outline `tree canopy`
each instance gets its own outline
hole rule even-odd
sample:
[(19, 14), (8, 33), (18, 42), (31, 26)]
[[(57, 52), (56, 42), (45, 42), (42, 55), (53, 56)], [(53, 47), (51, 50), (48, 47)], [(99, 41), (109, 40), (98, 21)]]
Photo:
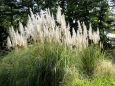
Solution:
[[(29, 13), (30, 7), (34, 13), (39, 12), (40, 12), (41, 9), (45, 10), (47, 8), (51, 9), (52, 13), (56, 14), (56, 9), (58, 5), (62, 8), (62, 11), (65, 15), (65, 19), (66, 17), (67, 22), (69, 22), (70, 26), (76, 30), (77, 30), (77, 23), (78, 19), (82, 24), (84, 21), (88, 28), (90, 23), (91, 23), (94, 31), (95, 30), (98, 28), (100, 29), (102, 35), (102, 39), (104, 38), (103, 33), (104, 35), (104, 30), (109, 29), (111, 28), (113, 20), (111, 16), (110, 16), (111, 14), (110, 7), (107, 1), (105, 0), (17, 0), (0, 0), (0, 22), (1, 20), (0, 27), (0, 46), (2, 46), (4, 42), (5, 44), (6, 37), (8, 34), (8, 28), (12, 25), (16, 27), (18, 30), (18, 24), (20, 20), (25, 26), (27, 18)], [(34, 8), (35, 5), (37, 5), (37, 9)]]

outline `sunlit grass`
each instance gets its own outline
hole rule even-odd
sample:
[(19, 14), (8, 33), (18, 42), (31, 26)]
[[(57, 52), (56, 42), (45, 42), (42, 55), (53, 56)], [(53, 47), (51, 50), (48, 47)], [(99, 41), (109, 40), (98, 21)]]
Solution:
[(113, 34), (115, 34), (115, 31), (112, 31)]
[[(106, 76), (108, 74), (104, 72), (103, 72), (105, 67), (102, 66), (103, 71), (99, 70), (100, 71), (96, 71), (97, 76), (94, 76), (95, 70), (99, 64), (99, 62), (101, 63), (105, 57), (105, 54), (101, 52), (99, 48), (95, 46), (91, 46), (81, 51), (77, 50), (72, 50), (68, 48), (65, 48), (57, 43), (50, 43), (46, 42), (45, 44), (37, 43), (39, 44), (29, 45), (28, 48), (22, 48), (15, 50), (14, 50), (2, 59), (0, 63), (0, 86), (114, 86), (114, 80), (111, 75)], [(107, 67), (111, 73), (114, 74), (110, 69), (113, 65), (112, 62), (111, 65)], [(101, 73), (102, 74), (106, 75), (103, 77), (101, 77)], [(101, 64), (99, 67), (101, 68)], [(111, 78), (111, 83), (110, 81)]]

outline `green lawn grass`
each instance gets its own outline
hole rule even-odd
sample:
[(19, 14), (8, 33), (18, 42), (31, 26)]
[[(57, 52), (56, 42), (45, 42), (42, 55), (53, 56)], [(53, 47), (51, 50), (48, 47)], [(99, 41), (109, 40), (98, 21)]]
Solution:
[(115, 34), (115, 31), (112, 31), (113, 34)]

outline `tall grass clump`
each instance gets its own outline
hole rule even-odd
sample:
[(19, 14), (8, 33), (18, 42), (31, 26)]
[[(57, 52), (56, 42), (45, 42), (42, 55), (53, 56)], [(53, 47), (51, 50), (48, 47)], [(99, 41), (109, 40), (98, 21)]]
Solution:
[(108, 77), (109, 76), (110, 77), (115, 75), (115, 65), (113, 65), (112, 61), (106, 60), (101, 60), (101, 62), (99, 61), (96, 66), (95, 68), (94, 75), (96, 77)]
[[(28, 16), (28, 20), (26, 26), (23, 26), (21, 22), (19, 24), (19, 30), (15, 31), (12, 25), (9, 29), (9, 35), (7, 39), (7, 46), (10, 51), (12, 48), (12, 52), (2, 59), (0, 63), (0, 86), (72, 86), (73, 82), (75, 81), (79, 81), (90, 76), (91, 77), (96, 77), (100, 75), (100, 71), (106, 69), (106, 67), (102, 66), (106, 63), (108, 64), (107, 68), (113, 68), (113, 64), (109, 64), (109, 62), (103, 62), (105, 56), (101, 51), (99, 47), (99, 43), (102, 49), (102, 43), (101, 45), (100, 38), (99, 29), (96, 30), (98, 31), (93, 31), (91, 25), (90, 26), (88, 30), (84, 22), (77, 21), (78, 23), (78, 30), (76, 31), (72, 28), (72, 36), (70, 33), (70, 25), (66, 22), (64, 14), (61, 13), (61, 9), (62, 8), (58, 7), (56, 16), (53, 16), (48, 8), (46, 11), (41, 10), (41, 12), (35, 15), (31, 11), (31, 15)], [(102, 71), (105, 75), (108, 72)], [(97, 66), (99, 65), (100, 67)], [(88, 83), (90, 82), (89, 80)]]
[(55, 45), (39, 44), (39, 47), (38, 45), (30, 47), (27, 49), (19, 49), (18, 51), (14, 51), (7, 56), (3, 58), (0, 64), (0, 86), (58, 86), (60, 85), (62, 80), (63, 80), (65, 64), (64, 59), (66, 59), (62, 57), (62, 55), (64, 52), (64, 50), (58, 44), (56, 48)]
[(79, 70), (83, 72), (82, 73), (87, 75), (90, 76), (93, 74), (95, 68), (97, 63), (98, 63), (98, 61), (103, 59), (104, 57), (105, 56), (101, 53), (99, 48), (97, 47), (91, 46), (87, 48), (82, 50), (82, 51), (79, 52), (78, 58), (80, 59), (79, 64)]

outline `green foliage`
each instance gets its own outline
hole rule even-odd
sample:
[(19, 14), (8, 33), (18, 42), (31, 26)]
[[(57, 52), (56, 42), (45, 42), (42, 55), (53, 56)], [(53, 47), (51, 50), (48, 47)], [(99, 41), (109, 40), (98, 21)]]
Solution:
[(7, 38), (7, 36), (9, 31), (8, 30), (9, 26), (11, 25), (9, 21), (8, 22), (9, 18), (8, 16), (3, 16), (1, 17), (0, 18), (0, 23), (1, 21), (0, 26), (0, 49), (2, 46), (4, 42), (5, 45), (6, 41), (5, 39)]
[[(63, 10), (62, 10), (66, 17), (66, 19), (70, 24), (71, 28), (73, 28), (77, 29), (77, 21), (80, 20), (82, 22), (86, 22), (84, 23), (88, 26), (86, 27), (89, 27), (90, 22), (92, 25), (93, 30), (96, 30), (98, 27), (100, 30), (101, 40), (104, 44), (104, 46), (107, 45), (107, 38), (105, 38), (106, 36), (104, 34), (104, 30), (109, 29), (113, 26), (111, 24), (113, 21), (112, 17), (110, 17), (111, 14), (109, 6), (107, 1), (103, 0), (64, 0), (65, 4), (64, 3), (59, 5), (63, 8), (65, 9)], [(59, 0), (60, 3), (63, 0)], [(73, 21), (74, 19), (74, 23)], [(71, 30), (72, 32), (72, 29)]]
[[(80, 63), (79, 70), (82, 71), (82, 73), (87, 75), (90, 76), (92, 75), (97, 63), (99, 60), (104, 58), (103, 54), (101, 54), (100, 49), (95, 47), (92, 47), (92, 46), (88, 48), (84, 50), (83, 50), (80, 52), (79, 53), (78, 57), (79, 56), (78, 58), (80, 58), (79, 65)], [(94, 50), (94, 48), (95, 48), (95, 49)]]
[(0, 64), (0, 85), (3, 86), (39, 86), (59, 86), (60, 82), (61, 81), (62, 81), (64, 73), (64, 68), (65, 66), (63, 61), (64, 61), (61, 55), (63, 51), (63, 50), (60, 46), (54, 47), (54, 45), (47, 46), (47, 44), (45, 45), (38, 45), (30, 47), (27, 49), (22, 49), (15, 51), (14, 51), (7, 56), (3, 59), (2, 60)]
[[(23, 24), (24, 23), (25, 26), (27, 18), (28, 14), (28, 11), (26, 14), (23, 10), (23, 12), (22, 11), (20, 12), (19, 10), (24, 7), (20, 6), (21, 5), (16, 2), (18, 1), (12, 0), (8, 1), (10, 0), (1, 0), (1, 1), (0, 5), (1, 3), (0, 10), (0, 23), (1, 21), (0, 26), (0, 49), (2, 47), (3, 49), (6, 45), (6, 38), (8, 35), (8, 31), (9, 33), (8, 28), (12, 25), (16, 28), (18, 28), (18, 23), (20, 20)], [(22, 15), (23, 14), (23, 17)]]
[(52, 43), (51, 44), (47, 42), (45, 44), (41, 44), (41, 43), (34, 45), (29, 45), (28, 48), (24, 49), (20, 49), (13, 51), (3, 58), (0, 62), (0, 86), (60, 86), (58, 85), (65, 86), (97, 86), (102, 84), (103, 83), (104, 83), (103, 86), (107, 83), (110, 84), (107, 79), (106, 81), (108, 82), (103, 81), (103, 79), (101, 79), (102, 81), (96, 80), (89, 81), (91, 80), (87, 79), (87, 76), (89, 76), (93, 77), (92, 73), (95, 68), (95, 66), (101, 58), (102, 60), (103, 58), (104, 54), (100, 52), (100, 49), (93, 46), (86, 49), (80, 51), (76, 50), (71, 50), (66, 48), (66, 49), (59, 45), (60, 44)]
[(99, 79), (89, 80), (88, 79), (78, 80), (74, 81), (72, 85), (70, 86), (114, 86), (115, 84), (115, 82), (113, 78), (99, 78), (101, 79), (97, 78)]
[(113, 34), (115, 34), (115, 31), (112, 31)]

